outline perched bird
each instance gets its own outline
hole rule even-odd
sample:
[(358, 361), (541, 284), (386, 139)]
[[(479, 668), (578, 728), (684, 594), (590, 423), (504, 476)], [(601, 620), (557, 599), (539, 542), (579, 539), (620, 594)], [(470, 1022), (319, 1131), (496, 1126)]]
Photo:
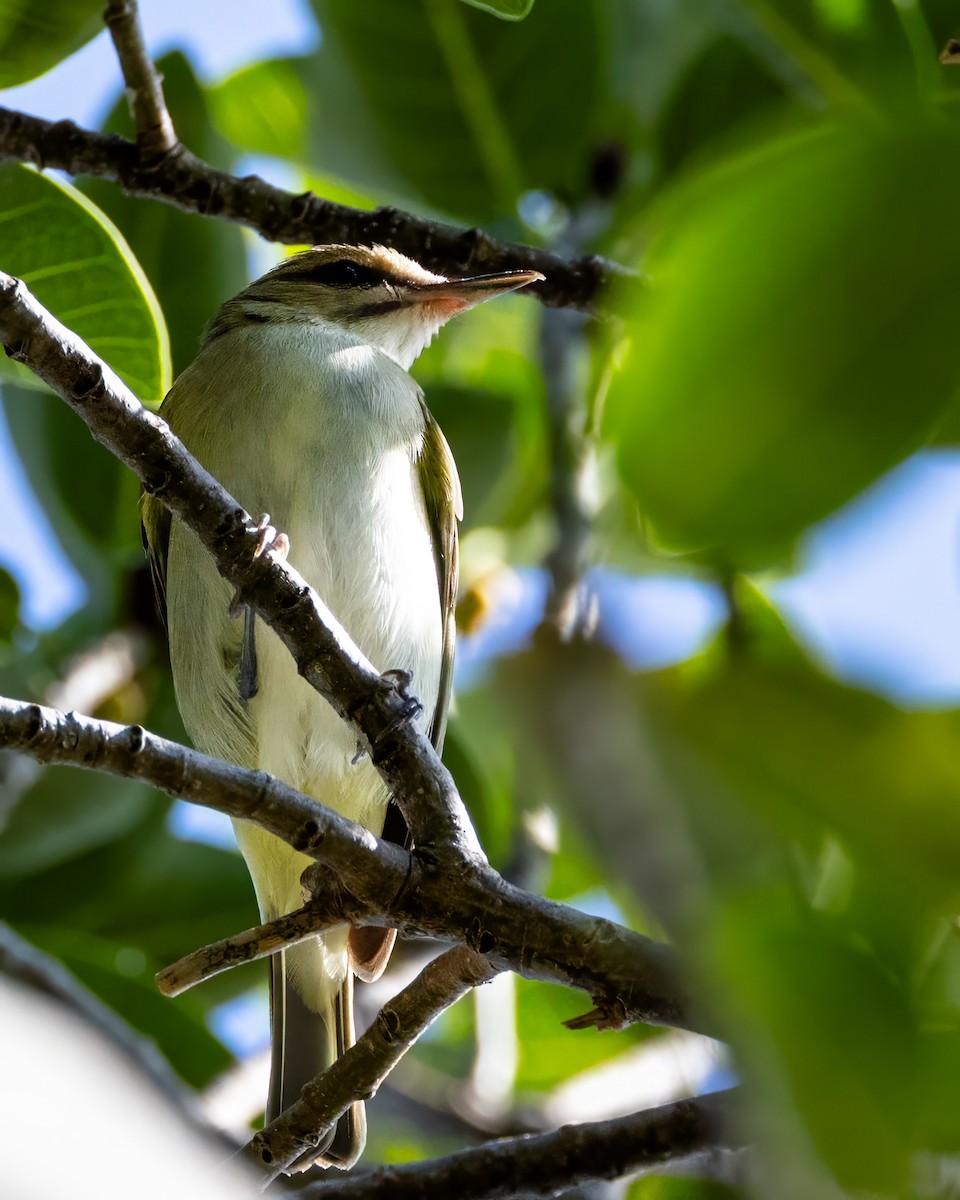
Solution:
[[(408, 369), (446, 320), (475, 304), (544, 278), (532, 270), (447, 280), (384, 246), (319, 246), (287, 259), (223, 305), (206, 328), (197, 359), (176, 379), (160, 413), (193, 454), (253, 514), (266, 513), (285, 537), (275, 539), (378, 670), (409, 670), (432, 743), (441, 748), (452, 675), (460, 488), (451, 452)], [(379, 834), (388, 809), (388, 790), (367, 758), (357, 759), (355, 734), (298, 674), (288, 650), (252, 613), (231, 615), (231, 590), (193, 535), (150, 496), (143, 498), (142, 520), (157, 592), (165, 609), (177, 699), (186, 728), (199, 750), (248, 767), (265, 770)], [(335, 1060), (354, 1041), (353, 976), (370, 981), (382, 972), (393, 945), (393, 931), (340, 927), (271, 958), (272, 1063), (267, 1120), (296, 1100), (303, 1085)], [(236, 837), (251, 874), (263, 921), (302, 906), (301, 874), (311, 860), (253, 824), (235, 821)], [(363, 1105), (357, 1102), (325, 1141), (296, 1165), (352, 1166), (364, 1147), (366, 1126)]]

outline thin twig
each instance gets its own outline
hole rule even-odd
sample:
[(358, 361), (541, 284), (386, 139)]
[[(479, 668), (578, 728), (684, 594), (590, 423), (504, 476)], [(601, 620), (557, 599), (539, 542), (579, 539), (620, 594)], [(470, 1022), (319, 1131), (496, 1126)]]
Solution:
[(305, 1086), (299, 1099), (252, 1139), (241, 1152), (241, 1157), (264, 1172), (269, 1181), (277, 1177), (314, 1146), (356, 1098), (370, 1099), (401, 1058), (431, 1024), (445, 1010), (473, 988), (489, 981), (499, 972), (486, 958), (460, 946), (431, 961), (416, 979), (386, 1004), (368, 1030), (330, 1068)]
[(70, 121), (53, 122), (0, 107), (0, 160), (26, 161), (42, 168), (56, 168), (73, 175), (92, 175), (115, 181), (124, 192), (167, 203), (188, 211), (235, 221), (256, 230), (267, 240), (296, 245), (328, 243), (382, 244), (406, 253), (433, 271), (450, 276), (518, 269), (536, 269), (546, 278), (524, 290), (546, 305), (596, 311), (604, 305), (604, 293), (612, 282), (630, 275), (625, 269), (596, 255), (571, 261), (532, 246), (497, 241), (478, 229), (463, 229), (417, 217), (388, 206), (365, 212), (319, 198), (311, 191), (297, 196), (271, 185), (256, 175), (240, 178), (218, 171), (180, 146), (153, 166), (142, 163), (137, 145), (125, 139), (80, 128)]
[(163, 95), (161, 77), (156, 70), (146, 48), (136, 0), (109, 0), (102, 17), (109, 30), (120, 64), (135, 124), (141, 160), (145, 165), (154, 164), (176, 148), (178, 141)]
[(523, 1194), (548, 1196), (575, 1184), (652, 1172), (666, 1164), (711, 1148), (725, 1148), (742, 1144), (735, 1130), (728, 1128), (734, 1090), (693, 1098), (612, 1120), (570, 1125), (550, 1133), (527, 1135), (499, 1140), (438, 1159), (381, 1168), (373, 1172), (319, 1183), (297, 1193), (304, 1200), (456, 1200), (499, 1200)]
[(305, 906), (263, 925), (259, 925), (196, 950), (159, 971), (155, 978), (158, 989), (167, 997), (174, 997), (202, 982), (241, 964), (259, 960), (313, 937), (340, 921), (335, 914), (325, 918), (312, 906)]

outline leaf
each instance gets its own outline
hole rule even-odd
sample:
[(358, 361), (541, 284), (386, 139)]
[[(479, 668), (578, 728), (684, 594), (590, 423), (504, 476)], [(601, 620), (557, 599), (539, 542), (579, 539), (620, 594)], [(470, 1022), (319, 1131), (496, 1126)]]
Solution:
[[(62, 323), (75, 332), (122, 377), (142, 401), (160, 399), (170, 382), (169, 346), (164, 321), (154, 293), (128, 245), (111, 221), (74, 187), (21, 165), (0, 165), (0, 240), (3, 270), (23, 279), (34, 294)], [(4, 358), (0, 371), (32, 386), (44, 387), (31, 372), (19, 367), (14, 374)]]
[[(711, 969), (720, 976), (729, 995), (734, 1052), (744, 1076), (744, 1088), (756, 1127), (764, 1129), (767, 1152), (777, 1155), (777, 1141), (786, 1155), (790, 1129), (798, 1113), (817, 1151), (842, 1186), (854, 1192), (900, 1194), (911, 1165), (916, 1105), (917, 1028), (908, 987), (858, 941), (858, 937), (841, 922), (803, 911), (783, 888), (745, 888), (727, 897), (707, 935)], [(789, 1174), (787, 1157), (778, 1165)]]
[(534, 0), (463, 0), (463, 2), (508, 21), (519, 21), (527, 17), (533, 8)]
[(591, 1029), (573, 1031), (565, 1027), (563, 1022), (578, 1016), (591, 1007), (589, 1001), (581, 993), (546, 986), (517, 977), (515, 981), (517, 1033), (519, 1053), (516, 1086), (519, 1091), (550, 1091), (572, 1076), (589, 1070), (620, 1055), (657, 1035), (650, 1027), (635, 1024), (615, 1035)]
[[(528, 189), (540, 189), (577, 197), (588, 187), (590, 151), (605, 71), (604, 7), (584, 0), (553, 0), (550, 6), (541, 5), (523, 22), (491, 21), (487, 15), (447, 0), (371, 0), (360, 6), (349, 0), (312, 0), (325, 40), (323, 49), (306, 67), (306, 81), (316, 103), (312, 164), (359, 187), (382, 189), (392, 181), (393, 192), (470, 222), (513, 215), (518, 197)], [(381, 158), (376, 178), (367, 160)]]
[(149, 812), (154, 802), (148, 790), (141, 785), (126, 780), (59, 767), (50, 767), (44, 771), (38, 782), (11, 812), (0, 834), (0, 879), (19, 879), (62, 864), (121, 837), (140, 823)]
[(693, 155), (717, 144), (728, 142), (738, 128), (761, 112), (768, 111), (777, 102), (783, 102), (786, 95), (784, 86), (768, 65), (739, 40), (727, 35), (709, 44), (688, 68), (671, 96), (659, 121), (657, 130), (662, 172), (672, 176)]
[(212, 119), (222, 135), (239, 147), (251, 152), (295, 159), (301, 156), (305, 142), (307, 98), (304, 85), (296, 68), (290, 60), (274, 60), (250, 65), (233, 74), (206, 93)]
[(829, 513), (921, 444), (957, 391), (958, 368), (948, 348), (960, 318), (960, 244), (953, 236), (953, 197), (960, 189), (960, 141), (947, 129), (905, 124), (881, 130), (856, 129), (786, 142), (701, 177), (665, 202), (660, 215), (661, 236), (647, 268), (653, 287), (632, 303), (633, 343), (611, 391), (608, 432), (618, 438), (621, 471), (664, 542), (732, 565), (757, 565), (778, 557), (803, 528)]
[(8, 641), (19, 622), (20, 604), (20, 594), (15, 578), (5, 569), (0, 566), (0, 641)]
[(656, 742), (671, 749), (660, 760), (675, 781), (696, 766), (705, 796), (731, 795), (775, 827), (782, 838), (820, 839), (825, 832), (838, 835), (854, 855), (884, 873), (891, 886), (906, 890), (914, 904), (953, 905), (958, 895), (956, 863), (960, 853), (960, 819), (954, 797), (960, 792), (960, 767), (955, 750), (960, 728), (960, 713), (907, 713), (874, 696), (834, 683), (798, 659), (757, 663), (734, 657), (714, 671), (662, 676), (645, 701), (654, 721), (663, 722)]
[(44, 73), (78, 49), (102, 29), (103, 0), (45, 0), (41, 5), (34, 0), (0, 0), (0, 88), (8, 88), (28, 81)]

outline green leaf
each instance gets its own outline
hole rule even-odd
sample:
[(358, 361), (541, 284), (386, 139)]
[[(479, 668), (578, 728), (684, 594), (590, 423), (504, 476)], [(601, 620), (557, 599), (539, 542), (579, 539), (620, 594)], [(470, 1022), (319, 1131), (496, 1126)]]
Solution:
[(118, 839), (138, 825), (150, 811), (153, 801), (148, 789), (133, 782), (63, 767), (50, 767), (45, 770), (37, 783), (12, 811), (0, 834), (0, 879), (19, 879), (74, 859), (94, 848)]
[(462, 0), (467, 4), (479, 9), (490, 13), (504, 20), (513, 21), (520, 21), (527, 17), (533, 8), (534, 0)]
[[(145, 403), (162, 397), (170, 381), (169, 347), (164, 320), (154, 293), (128, 245), (111, 221), (74, 187), (21, 165), (0, 166), (0, 240), (3, 270), (22, 278), (41, 303), (80, 337), (113, 368)], [(23, 383), (44, 387), (32, 373), (2, 360), (0, 371)]]
[(494, 21), (474, 9), (444, 0), (313, 0), (325, 45), (305, 66), (307, 84), (316, 101), (312, 122), (314, 166), (363, 189), (392, 187), (394, 194), (469, 221), (513, 216), (519, 196), (528, 189), (555, 191), (571, 197), (582, 195), (589, 184), (589, 163), (605, 69), (604, 5), (584, 0), (559, 0), (538, 7), (522, 23)]
[(549, 1091), (571, 1077), (613, 1059), (656, 1035), (652, 1028), (635, 1024), (615, 1035), (594, 1029), (572, 1030), (565, 1027), (563, 1022), (581, 1015), (590, 1008), (589, 1000), (580, 993), (539, 984), (517, 977), (515, 981), (517, 1005), (517, 1033), (519, 1053), (516, 1086), (519, 1091)]
[(731, 795), (777, 828), (781, 837), (815, 842), (826, 833), (838, 835), (855, 855), (883, 872), (891, 885), (906, 889), (914, 903), (953, 904), (958, 894), (956, 863), (960, 854), (960, 818), (954, 798), (960, 793), (960, 762), (956, 754), (960, 713), (907, 713), (874, 696), (834, 683), (797, 659), (758, 663), (734, 657), (718, 670), (663, 675), (647, 698), (654, 719), (665, 723), (656, 740), (661, 747), (681, 737), (664, 759), (670, 776), (681, 778), (694, 764), (705, 774), (701, 791), (721, 797)]
[(19, 623), (20, 599), (19, 589), (13, 576), (5, 569), (0, 566), (0, 640), (9, 641), (11, 635)]
[(43, 4), (32, 0), (0, 0), (0, 88), (8, 88), (28, 81), (44, 73), (78, 49), (102, 29), (103, 0), (44, 0)]
[(782, 888), (745, 888), (728, 898), (709, 932), (711, 967), (721, 976), (731, 998), (734, 1054), (744, 1075), (747, 1102), (768, 1141), (784, 1141), (798, 1113), (816, 1149), (842, 1186), (858, 1192), (900, 1195), (910, 1168), (916, 1106), (917, 1029), (909, 989), (840, 922), (805, 912)]
[(251, 152), (296, 159), (303, 152), (306, 129), (306, 91), (296, 68), (290, 60), (275, 60), (257, 63), (242, 69), (207, 91), (211, 117), (222, 135), (239, 147)]
[(764, 563), (780, 554), (803, 528), (829, 513), (922, 443), (956, 392), (959, 370), (945, 349), (960, 321), (960, 244), (954, 236), (953, 196), (960, 193), (960, 142), (950, 130), (905, 124), (877, 131), (857, 129), (789, 142), (706, 175), (665, 202), (658, 221), (663, 233), (647, 267), (653, 287), (633, 303), (633, 342), (611, 391), (608, 431), (619, 438), (621, 471), (664, 542), (735, 565)]
[(776, 102), (784, 102), (786, 92), (782, 81), (777, 78), (772, 68), (740, 41), (726, 34), (708, 45), (689, 66), (669, 99), (657, 128), (662, 173), (672, 176), (693, 155), (720, 142), (728, 142), (738, 128), (761, 112), (768, 112)]

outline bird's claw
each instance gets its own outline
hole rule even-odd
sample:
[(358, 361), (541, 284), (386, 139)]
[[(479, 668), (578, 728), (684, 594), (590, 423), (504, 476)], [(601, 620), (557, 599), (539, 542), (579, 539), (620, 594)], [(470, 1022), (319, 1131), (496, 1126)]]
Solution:
[(382, 673), (383, 677), (392, 679), (401, 698), (404, 702), (404, 706), (390, 730), (400, 725), (414, 720), (424, 711), (423, 706), (419, 699), (410, 693), (409, 689), (413, 679), (413, 674), (408, 670), (400, 668), (386, 670)]
[[(254, 551), (254, 559), (261, 557), (265, 552), (270, 551), (277, 555), (282, 561), (286, 561), (289, 555), (291, 547), (290, 539), (286, 533), (279, 532), (271, 525), (269, 514), (263, 513), (257, 524), (257, 541)], [(228, 615), (232, 618), (240, 616), (246, 609), (239, 590), (234, 593), (228, 608)]]
[(290, 539), (287, 534), (276, 530), (270, 522), (270, 515), (264, 512), (261, 516), (257, 526), (258, 536), (257, 544), (254, 553), (254, 558), (260, 558), (266, 551), (271, 551), (285, 561), (289, 554), (291, 547)]

